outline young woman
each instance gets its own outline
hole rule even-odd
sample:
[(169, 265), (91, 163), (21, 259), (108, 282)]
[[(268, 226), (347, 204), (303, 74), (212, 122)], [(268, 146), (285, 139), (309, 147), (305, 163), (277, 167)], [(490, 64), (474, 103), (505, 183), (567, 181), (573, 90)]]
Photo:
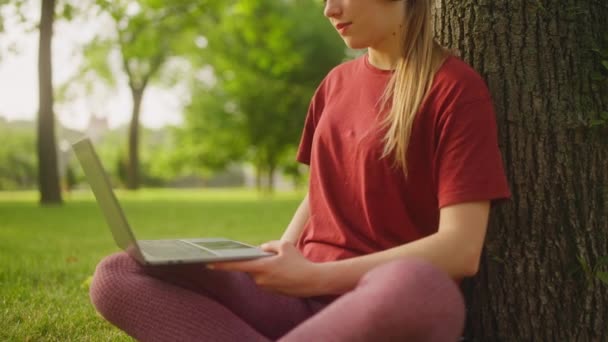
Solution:
[(455, 341), (463, 331), (464, 303), (457, 284), (460, 279), (476, 274), (492, 201), (509, 197), (498, 145), (495, 119), (490, 95), (482, 79), (472, 69), (433, 41), (429, 0), (327, 0), (324, 13), (351, 49), (368, 48), (367, 54), (334, 68), (322, 82), (311, 101), (297, 158), (310, 166), (309, 190), (280, 241), (268, 242), (261, 247), (277, 255), (252, 261), (165, 267), (141, 267), (123, 253), (108, 257), (98, 266), (91, 289), (91, 299), (102, 316), (134, 337), (143, 340), (266, 341), (280, 339), (284, 341)]

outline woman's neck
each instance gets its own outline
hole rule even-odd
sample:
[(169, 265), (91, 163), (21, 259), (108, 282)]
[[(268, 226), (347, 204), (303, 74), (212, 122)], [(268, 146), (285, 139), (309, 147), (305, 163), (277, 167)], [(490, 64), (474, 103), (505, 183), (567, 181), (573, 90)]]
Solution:
[(399, 40), (398, 36), (393, 36), (381, 43), (376, 46), (368, 48), (368, 55), (369, 63), (375, 67), (379, 69), (386, 70), (395, 70), (397, 63), (402, 57), (401, 48), (401, 44)]

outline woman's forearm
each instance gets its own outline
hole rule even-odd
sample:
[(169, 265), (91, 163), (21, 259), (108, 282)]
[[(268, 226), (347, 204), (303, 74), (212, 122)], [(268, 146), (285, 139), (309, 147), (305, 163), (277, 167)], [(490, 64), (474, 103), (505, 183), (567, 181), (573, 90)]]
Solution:
[(390, 261), (408, 257), (419, 258), (430, 262), (447, 273), (454, 279), (460, 279), (474, 274), (477, 261), (472, 254), (467, 254), (460, 244), (460, 238), (439, 232), (425, 238), (403, 245), (379, 252), (349, 259), (318, 264), (319, 282), (317, 287), (320, 294), (341, 294), (349, 291), (355, 287), (362, 276), (373, 268)]
[(307, 193), (299, 206), (296, 211), (291, 221), (283, 234), (281, 238), (282, 241), (289, 241), (295, 245), (302, 231), (304, 226), (308, 219), (310, 215), (309, 203), (308, 198), (308, 193)]
[(310, 285), (320, 294), (339, 294), (344, 293), (354, 288), (362, 276), (373, 268), (390, 261), (402, 258), (419, 258), (431, 263), (451, 277), (456, 280), (471, 276), (477, 273), (488, 224), (490, 208), (490, 201), (477, 201), (450, 205), (440, 209), (439, 227), (436, 233), (409, 243), (382, 251), (349, 259), (316, 264), (312, 272), (318, 280)]

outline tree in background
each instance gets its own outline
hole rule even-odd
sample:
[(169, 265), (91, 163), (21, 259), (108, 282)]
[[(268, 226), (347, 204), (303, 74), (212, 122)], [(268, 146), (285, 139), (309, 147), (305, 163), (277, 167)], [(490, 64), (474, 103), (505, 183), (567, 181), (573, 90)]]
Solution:
[(53, 109), (52, 61), (51, 56), (51, 44), (53, 32), (53, 24), (55, 16), (55, 0), (42, 0), (41, 5), (40, 33), (38, 66), (39, 74), (39, 106), (37, 131), (38, 171), (38, 176), (41, 204), (62, 204), (62, 199), (58, 173), (56, 143), (54, 126), (55, 120)]
[[(52, 49), (53, 27), (56, 19), (71, 20), (77, 8), (71, 1), (67, 0), (57, 2), (54, 0), (43, 0), (40, 4), (41, 8), (40, 21), (35, 24), (39, 35), (38, 74), (39, 86), (39, 104), (36, 133), (37, 166), (38, 170), (37, 178), (40, 195), (40, 201), (41, 205), (62, 204), (62, 199), (58, 168), (57, 151), (55, 132), (54, 95), (52, 80)], [(38, 4), (28, 0), (15, 0), (13, 1), (0, 1), (0, 9), (4, 10), (0, 15), (0, 34), (4, 29), (4, 19), (2, 14), (19, 17), (18, 22), (25, 23), (29, 21), (25, 13), (28, 6), (38, 6)], [(27, 182), (23, 183), (17, 181), (17, 185), (27, 186)], [(21, 158), (21, 162), (27, 159)]]
[(128, 138), (127, 189), (137, 189), (140, 184), (140, 162), (139, 151), (141, 106), (145, 91), (153, 78), (157, 76), (163, 66), (171, 56), (176, 55), (182, 43), (180, 36), (188, 33), (189, 28), (197, 21), (203, 18), (204, 9), (207, 1), (184, 1), (126, 0), (121, 1), (97, 0), (98, 5), (101, 9), (110, 15), (114, 23), (116, 35), (111, 37), (98, 37), (87, 47), (88, 67), (95, 70), (105, 79), (112, 79), (116, 76), (110, 72), (108, 53), (116, 47), (120, 52), (122, 70), (127, 77), (132, 99), (132, 107)]
[(587, 0), (567, 3), (555, 0), (525, 1), (439, 1), (435, 2), (436, 33), (445, 45), (460, 49), (463, 58), (485, 77), (494, 98), (500, 133), (500, 142), (514, 198), (494, 213), (480, 272), (469, 288), (469, 336), (476, 341), (608, 341), (608, 191), (608, 82), (608, 2)]
[(259, 187), (264, 174), (270, 191), (273, 187), (272, 176), (284, 154), (298, 144), (307, 107), (314, 90), (325, 74), (342, 60), (344, 53), (343, 45), (322, 16), (322, 9), (316, 1), (279, 2), (268, 0), (243, 0), (239, 1), (226, 1), (215, 22), (203, 29), (208, 46), (198, 51), (193, 59), (196, 66), (212, 72), (212, 77), (198, 82), (194, 87), (192, 104), (187, 111), (185, 127), (180, 137), (192, 160), (220, 167), (237, 158), (251, 162), (256, 166)]
[(195, 84), (191, 101), (186, 119), (187, 123), (184, 127), (176, 128), (174, 133), (178, 142), (175, 150), (166, 163), (171, 166), (175, 173), (184, 175), (195, 174), (207, 177), (216, 172), (224, 170), (230, 163), (241, 161), (247, 150), (247, 141), (242, 133), (244, 124), (242, 116), (235, 112), (233, 101), (218, 87), (209, 88), (201, 84)]

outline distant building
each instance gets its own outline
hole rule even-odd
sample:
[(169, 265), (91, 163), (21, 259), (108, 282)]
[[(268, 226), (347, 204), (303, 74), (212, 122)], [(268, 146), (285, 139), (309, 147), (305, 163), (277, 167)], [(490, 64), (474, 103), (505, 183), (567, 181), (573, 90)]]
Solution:
[(88, 125), (84, 133), (95, 143), (99, 142), (103, 137), (109, 130), (109, 126), (107, 117), (103, 116), (98, 116), (94, 114), (90, 117)]
[[(107, 118), (93, 114), (90, 117), (88, 125), (83, 132), (72, 130), (62, 126), (59, 126), (57, 138), (58, 148), (58, 170), (60, 178), (63, 183), (66, 179), (68, 168), (74, 156), (70, 145), (83, 137), (83, 135), (87, 136), (95, 143), (99, 143), (104, 137), (109, 130), (109, 127)], [(64, 188), (67, 184), (63, 184)]]

